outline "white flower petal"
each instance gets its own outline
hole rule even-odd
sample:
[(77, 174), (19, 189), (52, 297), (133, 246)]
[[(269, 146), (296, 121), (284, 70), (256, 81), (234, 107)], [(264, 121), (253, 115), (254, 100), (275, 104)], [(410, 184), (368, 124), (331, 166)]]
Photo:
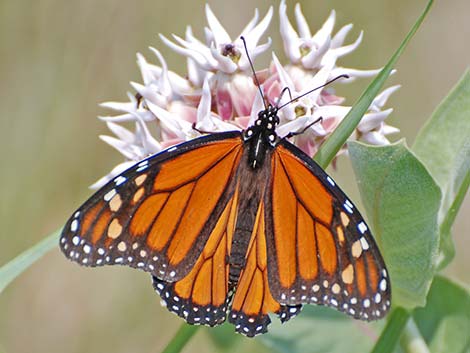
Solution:
[(386, 103), (389, 97), (402, 86), (400, 85), (395, 85), (386, 89), (377, 95), (374, 99), (369, 109), (373, 111), (379, 111)]
[(166, 97), (170, 97), (172, 94), (172, 89), (171, 84), (169, 78), (168, 66), (167, 66), (166, 62), (160, 52), (156, 49), (152, 47), (148, 48), (153, 52), (160, 62), (160, 63), (162, 70), (161, 75), (158, 80), (157, 82), (158, 88), (160, 93)]
[(187, 68), (189, 81), (196, 87), (201, 87), (206, 77), (210, 77), (207, 75), (211, 74), (213, 74), (208, 71), (203, 70), (194, 60), (189, 57), (187, 59)]
[[(291, 90), (291, 94), (295, 94), (295, 89), (296, 89), (294, 84), (288, 73), (287, 73), (277, 57), (273, 51), (272, 56), (273, 62), (275, 66), (277, 74), (279, 75), (279, 80), (283, 89), (287, 87)], [(291, 99), (288, 96), (287, 98), (281, 97), (284, 98), (284, 99), (279, 102), (281, 104)]]
[(209, 118), (210, 118), (211, 114), (211, 93), (209, 83), (207, 79), (204, 82), (203, 86), (201, 99), (197, 110), (197, 122), (203, 122)]
[(107, 122), (107, 126), (119, 139), (124, 141), (130, 143), (134, 140), (134, 134), (129, 130), (113, 122)]
[[(303, 67), (307, 69), (313, 69), (319, 67), (322, 62), (323, 58), (330, 48), (330, 38), (329, 36), (322, 42), (321, 42), (319, 47), (317, 48), (312, 48), (308, 54), (304, 56), (301, 60)], [(326, 62), (325, 65), (329, 65)]]
[(320, 106), (316, 107), (315, 112), (319, 117), (323, 117), (324, 119), (332, 117), (336, 117), (340, 120), (342, 120), (350, 110), (352, 108), (347, 106), (331, 105), (327, 105), (329, 106)]
[(246, 36), (256, 25), (258, 21), (259, 17), (259, 13), (258, 9), (255, 9), (253, 18), (250, 21), (241, 32), (241, 36)]
[(150, 102), (149, 102), (148, 106), (150, 110), (160, 121), (163, 124), (173, 133), (180, 138), (185, 138), (186, 132), (192, 129), (192, 124), (187, 121), (180, 119), (172, 114), (166, 110)]
[(329, 55), (333, 55), (337, 58), (339, 58), (348, 54), (352, 52), (359, 46), (362, 41), (363, 35), (363, 31), (361, 31), (358, 37), (355, 42), (349, 45), (344, 46), (336, 48), (330, 50)]
[(373, 113), (368, 113), (364, 115), (357, 127), (357, 130), (363, 133), (374, 130), (380, 127), (380, 126), (386, 118), (390, 115), (393, 110), (392, 108), (386, 110)]
[(381, 70), (382, 69), (368, 70), (361, 70), (349, 68), (341, 67), (337, 66), (332, 70), (331, 74), (331, 78), (344, 74), (349, 75), (350, 79), (343, 82), (349, 83), (353, 82), (356, 78), (366, 78), (374, 76), (378, 74)]
[[(267, 43), (259, 45), (249, 51), (250, 57), (253, 63), (258, 56), (264, 52), (270, 47), (272, 42), (271, 38), (268, 38), (268, 39)], [(245, 71), (251, 68), (250, 67), (248, 59), (245, 54), (243, 54), (240, 59), (238, 64), (241, 70)]]
[[(122, 123), (127, 122), (133, 122), (136, 120), (134, 114), (133, 116), (133, 111), (129, 113), (115, 116), (98, 116), (99, 119), (106, 122)], [(146, 110), (140, 110), (136, 111), (138, 112), (143, 120), (147, 122), (155, 120), (155, 116), (150, 111)]]
[(137, 123), (136, 136), (139, 142), (142, 144), (143, 152), (146, 155), (151, 155), (161, 151), (162, 147), (160, 143), (152, 136), (147, 126), (143, 120), (138, 116), (136, 117), (138, 118)]
[[(300, 94), (303, 94), (308, 91), (321, 86), (325, 84), (328, 80), (331, 75), (332, 66), (328, 65), (321, 68), (316, 75), (312, 77), (308, 83), (304, 86)], [(307, 96), (314, 102), (317, 102), (318, 98), (324, 88), (320, 88), (315, 90)]]
[(388, 139), (383, 136), (383, 135), (376, 131), (372, 131), (365, 134), (361, 137), (361, 140), (367, 143), (374, 145), (387, 145), (390, 143)]
[(314, 36), (312, 37), (312, 41), (321, 47), (326, 41), (330, 41), (336, 18), (336, 14), (334, 10), (332, 10), (328, 18), (323, 25), (320, 30), (316, 32)]
[(305, 128), (310, 125), (309, 131), (316, 136), (325, 136), (326, 132), (319, 121), (311, 126), (312, 123), (317, 121), (319, 119), (314, 116), (304, 116), (288, 122), (277, 127), (276, 131), (281, 138), (285, 137), (288, 134), (292, 132), (299, 132)]
[(295, 14), (297, 25), (298, 31), (300, 35), (301, 38), (311, 38), (312, 36), (310, 31), (309, 26), (305, 18), (302, 13), (300, 4), (298, 2), (295, 6)]
[(147, 85), (153, 82), (155, 78), (152, 71), (149, 69), (147, 61), (141, 53), (137, 53), (136, 55), (137, 59), (137, 63), (141, 71), (141, 74), (144, 84)]
[(137, 101), (136, 98), (134, 102), (125, 102), (127, 103), (119, 102), (105, 102), (98, 104), (102, 107), (112, 109), (118, 111), (120, 111), (127, 112), (135, 110), (137, 106)]
[(331, 48), (337, 48), (341, 46), (344, 42), (347, 35), (353, 27), (352, 23), (347, 25), (343, 26), (333, 37), (331, 41)]
[(215, 16), (210, 7), (207, 3), (205, 7), (206, 16), (210, 29), (214, 36), (214, 40), (217, 47), (222, 46), (220, 45), (228, 44), (232, 42), (229, 35), (228, 34)]
[(132, 159), (133, 160), (136, 156), (135, 150), (132, 150), (131, 145), (131, 143), (123, 141), (113, 137), (105, 135), (100, 135), (99, 137), (100, 139), (114, 148), (126, 158), (128, 159)]
[(289, 59), (293, 63), (298, 63), (301, 58), (301, 54), (299, 48), (300, 44), (299, 37), (289, 21), (286, 11), (286, 5), (285, 0), (282, 0), (280, 4), (279, 10), (280, 24), (280, 31), (283, 42), (285, 53)]
[[(192, 48), (190, 49), (176, 45), (164, 36), (160, 34), (160, 38), (166, 45), (179, 54), (184, 56), (189, 57), (195, 62), (202, 68), (206, 70), (211, 70), (217, 63), (213, 60), (208, 60), (206, 56)], [(190, 43), (185, 42), (183, 39), (177, 36), (173, 36), (178, 42), (185, 43), (185, 46), (191, 46)]]
[(130, 82), (131, 86), (144, 98), (146, 102), (151, 102), (158, 105), (164, 108), (167, 104), (167, 99), (156, 91), (154, 86), (152, 85), (145, 86), (135, 82)]
[(397, 128), (389, 125), (384, 124), (381, 129), (382, 134), (385, 136), (392, 134), (394, 134), (400, 132), (400, 129)]
[(261, 37), (267, 29), (271, 21), (273, 13), (273, 9), (271, 5), (268, 11), (264, 18), (258, 24), (248, 31), (247, 29), (250, 26), (254, 19), (249, 24), (242, 32), (240, 36), (244, 36), (247, 41), (247, 46), (249, 49), (249, 51), (254, 50), (258, 43)]

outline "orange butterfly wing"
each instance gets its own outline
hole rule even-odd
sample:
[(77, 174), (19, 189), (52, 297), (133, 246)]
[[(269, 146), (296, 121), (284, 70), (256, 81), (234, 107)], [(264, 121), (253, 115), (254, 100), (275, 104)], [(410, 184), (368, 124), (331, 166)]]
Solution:
[(312, 159), (286, 140), (282, 140), (273, 151), (271, 162), (271, 192), (266, 193), (266, 237), (268, 264), (268, 280), (271, 293), (277, 302), (287, 305), (310, 303), (330, 306), (359, 319), (368, 320), (378, 319), (384, 316), (390, 307), (391, 294), (388, 273), (378, 248), (368, 228), (359, 212), (335, 183)]
[(250, 242), (246, 256), (246, 264), (241, 273), (239, 281), (233, 299), (229, 316), (229, 322), (233, 323), (237, 332), (241, 333), (250, 337), (267, 332), (267, 327), (271, 321), (268, 315), (270, 313), (277, 313), (283, 323), (284, 322), (295, 316), (301, 309), (301, 305), (281, 305), (277, 300), (273, 298), (268, 281), (268, 273), (269, 269), (266, 242), (265, 215), (265, 208), (264, 201), (261, 201), (258, 210)]
[(64, 227), (60, 241), (61, 248), (68, 258), (86, 266), (98, 266), (110, 264), (122, 264), (145, 270), (162, 280), (173, 282), (180, 280), (196, 269), (205, 274), (206, 262), (200, 260), (201, 254), (214, 251), (220, 256), (222, 247), (213, 245), (211, 251), (205, 244), (220, 241), (220, 221), (227, 221), (227, 210), (233, 202), (234, 185), (233, 178), (238, 166), (243, 144), (238, 131), (207, 136), (177, 146), (144, 160), (111, 181), (96, 193), (78, 209)]
[(168, 309), (193, 324), (218, 325), (226, 319), (226, 310), (230, 309), (229, 321), (235, 325), (237, 331), (248, 336), (266, 332), (270, 313), (277, 313), (283, 322), (296, 315), (304, 302), (331, 306), (360, 319), (376, 319), (382, 317), (390, 306), (390, 286), (387, 271), (377, 247), (361, 215), (329, 176), (306, 155), (286, 140), (281, 140), (275, 148), (268, 150), (262, 172), (248, 168), (248, 151), (238, 131), (210, 135), (175, 147), (142, 161), (107, 184), (79, 208), (65, 226), (60, 241), (61, 247), (68, 258), (88, 267), (109, 264), (123, 264), (150, 272), (153, 276), (154, 286)]

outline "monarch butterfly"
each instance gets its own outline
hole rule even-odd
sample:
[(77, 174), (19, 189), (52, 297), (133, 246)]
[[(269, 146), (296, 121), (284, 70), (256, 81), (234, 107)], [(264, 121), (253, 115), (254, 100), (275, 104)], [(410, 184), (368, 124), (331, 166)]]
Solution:
[[(161, 296), (163, 305), (190, 324), (219, 325), (228, 318), (238, 332), (250, 337), (266, 332), (270, 322), (269, 313), (277, 313), (282, 323), (297, 315), (304, 304), (328, 305), (357, 319), (375, 320), (383, 317), (390, 309), (391, 289), (386, 266), (368, 227), (357, 209), (326, 172), (301, 150), (287, 140), (297, 132), (280, 139), (275, 130), (279, 122), (278, 112), (281, 107), (269, 105), (260, 111), (254, 124), (243, 131), (212, 133), (167, 149), (138, 163), (110, 181), (86, 201), (67, 222), (61, 234), (60, 246), (67, 258), (85, 266), (97, 266), (119, 264), (141, 269), (151, 273), (155, 290)], [(249, 62), (254, 70), (245, 45)]]
[(383, 317), (390, 307), (390, 286), (388, 273), (378, 248), (358, 210), (334, 182), (312, 159), (286, 139), (277, 137), (275, 128), (279, 121), (276, 107), (270, 106), (259, 113), (256, 123), (244, 131), (215, 133), (175, 146), (142, 161), (115, 178), (97, 192), (76, 211), (65, 226), (60, 239), (61, 249), (69, 259), (86, 266), (120, 264), (142, 269), (152, 274), (154, 287), (169, 310), (184, 318), (189, 323), (213, 326), (224, 322), (229, 311), (229, 321), (235, 325), (237, 331), (250, 337), (265, 332), (270, 321), (268, 313), (277, 313), (283, 323), (301, 311), (302, 304), (313, 303), (333, 307), (358, 319), (371, 320)]

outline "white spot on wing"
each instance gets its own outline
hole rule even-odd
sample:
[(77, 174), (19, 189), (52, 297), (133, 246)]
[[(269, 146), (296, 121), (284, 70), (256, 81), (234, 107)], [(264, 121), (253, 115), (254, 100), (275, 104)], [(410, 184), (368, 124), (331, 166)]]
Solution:
[(385, 291), (387, 288), (387, 282), (385, 278), (383, 279), (382, 279), (379, 285), (380, 289), (383, 291)]
[[(344, 209), (349, 213), (352, 214), (353, 212), (352, 208), (349, 206), (347, 202), (345, 202), (343, 205)], [(347, 201), (349, 200), (345, 200)]]
[(123, 176), (118, 176), (118, 177), (114, 179), (115, 185), (118, 186), (122, 184), (128, 180)]
[(368, 229), (366, 225), (362, 220), (357, 226), (357, 227), (361, 234), (364, 234), (367, 230)]
[(78, 236), (74, 236), (72, 239), (72, 243), (75, 245), (78, 245), (80, 241), (80, 238)]
[(335, 183), (331, 177), (327, 176), (327, 180), (328, 182), (331, 186), (335, 186)]
[[(71, 222), (70, 229), (73, 233), (74, 232), (78, 229), (78, 221), (75, 219)], [(76, 243), (75, 245), (77, 245)]]
[(364, 237), (361, 237), (360, 239), (361, 245), (363, 249), (364, 250), (365, 250), (369, 249), (369, 245), (367, 241)]
[[(106, 202), (110, 201), (115, 194), (116, 194), (116, 190), (115, 189), (111, 189), (109, 192), (104, 195), (104, 199)], [(117, 181), (116, 182), (117, 184)]]

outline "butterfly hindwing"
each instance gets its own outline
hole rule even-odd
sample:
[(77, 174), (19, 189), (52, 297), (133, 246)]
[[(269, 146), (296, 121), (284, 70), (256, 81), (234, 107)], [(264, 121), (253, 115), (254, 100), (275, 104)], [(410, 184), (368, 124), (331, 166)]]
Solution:
[(85, 266), (97, 266), (109, 264), (123, 264), (150, 272), (159, 279), (174, 282), (186, 276), (193, 268), (218, 221), (232, 197), (234, 190), (233, 177), (237, 169), (242, 148), (242, 142), (239, 131), (209, 135), (174, 147), (151, 157), (137, 164), (115, 178), (97, 192), (77, 210), (64, 227), (60, 242), (61, 248), (68, 258)]
[(365, 320), (382, 318), (390, 307), (390, 288), (388, 274), (378, 248), (367, 226), (359, 212), (335, 183), (313, 160), (286, 140), (281, 140), (271, 156), (271, 192), (266, 194), (266, 217), (267, 255), (270, 260), (268, 272), (269, 283), (272, 295), (279, 303), (291, 305), (310, 303), (330, 306), (357, 318)]
[(202, 252), (189, 273), (183, 278), (175, 282), (165, 281), (153, 276), (153, 286), (162, 299), (162, 304), (189, 323), (194, 324), (202, 324), (213, 326), (224, 322), (226, 318), (226, 311), (229, 303), (228, 290), (228, 284), (229, 266), (226, 260), (230, 253), (235, 225), (238, 202), (238, 190), (236, 189), (223, 211), (210, 235)]

